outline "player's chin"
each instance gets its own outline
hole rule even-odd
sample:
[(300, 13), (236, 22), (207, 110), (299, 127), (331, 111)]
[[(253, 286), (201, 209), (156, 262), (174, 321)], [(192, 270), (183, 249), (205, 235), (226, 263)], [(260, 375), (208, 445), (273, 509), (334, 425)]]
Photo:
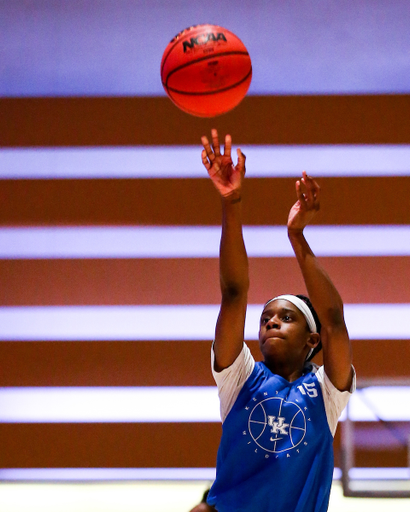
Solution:
[(277, 345), (273, 340), (269, 338), (269, 339), (264, 341), (260, 346), (260, 351), (261, 349), (262, 354), (265, 358), (266, 359), (276, 358), (280, 351), (278, 346)]

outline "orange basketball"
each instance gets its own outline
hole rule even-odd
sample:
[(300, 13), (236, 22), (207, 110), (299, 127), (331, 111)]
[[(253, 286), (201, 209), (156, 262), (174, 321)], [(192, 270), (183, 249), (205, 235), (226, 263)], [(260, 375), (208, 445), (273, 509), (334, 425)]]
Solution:
[(164, 52), (161, 64), (161, 77), (163, 86), (170, 99), (182, 110), (190, 114), (201, 117), (211, 117), (226, 113), (238, 105), (247, 93), (252, 77), (252, 69), (250, 56), (246, 48), (240, 39), (230, 31), (219, 26), (205, 24), (194, 26), (182, 31), (169, 43)]

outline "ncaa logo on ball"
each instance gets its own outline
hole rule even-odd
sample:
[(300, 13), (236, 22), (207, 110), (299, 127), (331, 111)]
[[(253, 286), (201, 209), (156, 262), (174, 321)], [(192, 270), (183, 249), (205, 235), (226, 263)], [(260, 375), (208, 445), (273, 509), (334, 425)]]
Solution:
[(211, 42), (212, 43), (212, 47), (211, 51), (214, 51), (214, 45), (220, 41), (227, 43), (227, 39), (223, 33), (214, 33), (210, 32), (201, 34), (196, 37), (191, 37), (189, 41), (183, 41), (183, 49), (184, 53), (195, 50), (200, 48), (203, 50), (205, 45)]

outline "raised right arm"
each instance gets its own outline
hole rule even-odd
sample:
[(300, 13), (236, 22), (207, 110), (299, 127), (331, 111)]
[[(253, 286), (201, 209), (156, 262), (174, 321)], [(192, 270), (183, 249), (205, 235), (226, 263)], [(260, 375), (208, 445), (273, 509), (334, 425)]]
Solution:
[(222, 232), (220, 246), (219, 269), (220, 267), (221, 306), (216, 326), (214, 347), (215, 357), (215, 370), (220, 371), (233, 363), (241, 351), (243, 346), (245, 321), (249, 283), (248, 261), (242, 233), (242, 184), (245, 171), (245, 157), (238, 148), (238, 163), (234, 167), (231, 158), (231, 139), (228, 134), (225, 138), (225, 154), (221, 155), (217, 131), (212, 129), (212, 148), (206, 136), (201, 138), (204, 148), (202, 152), (202, 160), (214, 185), (220, 194), (222, 206)]

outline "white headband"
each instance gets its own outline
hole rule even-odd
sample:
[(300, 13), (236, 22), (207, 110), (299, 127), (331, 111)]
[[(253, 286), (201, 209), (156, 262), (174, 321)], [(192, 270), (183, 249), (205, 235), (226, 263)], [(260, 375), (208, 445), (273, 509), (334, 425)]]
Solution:
[(317, 327), (312, 313), (310, 309), (304, 301), (295, 295), (285, 294), (286, 295), (281, 295), (274, 298), (268, 301), (265, 305), (265, 307), (270, 303), (276, 300), (282, 299), (288, 301), (292, 303), (301, 311), (305, 318), (307, 322), (310, 332), (317, 333)]

